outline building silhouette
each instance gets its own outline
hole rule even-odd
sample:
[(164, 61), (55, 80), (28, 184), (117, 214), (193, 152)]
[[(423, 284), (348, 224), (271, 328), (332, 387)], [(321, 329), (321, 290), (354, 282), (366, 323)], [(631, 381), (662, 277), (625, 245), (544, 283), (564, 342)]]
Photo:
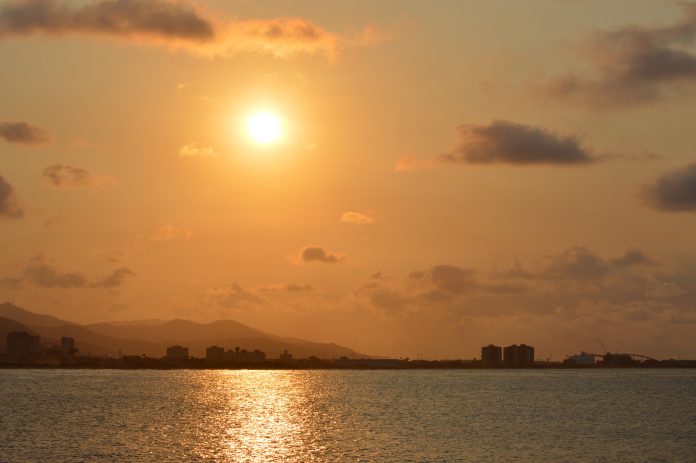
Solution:
[(75, 339), (71, 337), (61, 337), (61, 353), (66, 356), (74, 356), (78, 351), (75, 347)]
[(287, 349), (285, 349), (283, 353), (279, 355), (279, 361), (282, 363), (286, 363), (288, 364), (293, 362), (293, 355), (289, 353)]
[(206, 349), (206, 361), (213, 363), (222, 362), (226, 359), (226, 355), (224, 347), (215, 346), (211, 346)]
[(525, 344), (518, 345), (514, 345), (508, 346), (503, 349), (503, 362), (505, 366), (512, 367), (519, 367), (532, 366), (534, 363), (534, 348)]
[(184, 360), (189, 358), (189, 349), (186, 347), (175, 345), (176, 346), (167, 347), (166, 351), (166, 355), (167, 359), (172, 360)]
[(485, 365), (498, 365), (502, 364), (502, 348), (491, 344), (481, 348), (481, 353), (482, 363)]
[(41, 351), (41, 341), (39, 336), (22, 331), (12, 331), (7, 334), (7, 352), (9, 356), (20, 357), (39, 354)]

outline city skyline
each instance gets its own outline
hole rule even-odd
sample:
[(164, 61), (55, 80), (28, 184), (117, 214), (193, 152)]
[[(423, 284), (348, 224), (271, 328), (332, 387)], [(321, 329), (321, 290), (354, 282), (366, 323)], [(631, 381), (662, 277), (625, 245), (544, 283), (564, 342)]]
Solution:
[(265, 332), (343, 346), (378, 357), (469, 358), (480, 355), (482, 346), (530, 342), (543, 359), (581, 352), (635, 352), (659, 358), (696, 358), (696, 157), (692, 121), (696, 116), (696, 3), (654, 0), (508, 2), (501, 0), (451, 2), (297, 2), (96, 0), (87, 2), (12, 0), (0, 2), (0, 59), (4, 62), (0, 103), (0, 301), (82, 324), (160, 319), (234, 320)]

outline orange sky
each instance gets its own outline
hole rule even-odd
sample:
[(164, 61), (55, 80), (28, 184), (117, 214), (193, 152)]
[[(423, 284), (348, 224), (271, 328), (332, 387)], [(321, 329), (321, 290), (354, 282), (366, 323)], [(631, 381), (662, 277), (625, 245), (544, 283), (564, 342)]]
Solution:
[[(249, 1), (0, 0), (0, 299), (77, 322), (177, 317), (203, 321), (228, 317), (274, 333), (335, 342), (375, 355), (442, 358), (479, 356), (481, 344), (529, 343), (543, 359), (583, 350), (634, 351), (657, 357), (696, 356), (696, 177), (693, 122), (696, 116), (696, 5), (668, 0), (388, 1), (369, 2)], [(280, 139), (262, 145), (248, 136), (247, 118), (266, 110), (282, 120)]]

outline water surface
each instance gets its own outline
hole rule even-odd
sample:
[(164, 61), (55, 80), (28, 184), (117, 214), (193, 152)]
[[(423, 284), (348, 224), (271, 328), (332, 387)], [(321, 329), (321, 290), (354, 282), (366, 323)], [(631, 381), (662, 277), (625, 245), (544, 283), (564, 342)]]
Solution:
[(580, 370), (300, 371), (232, 370), (228, 371), (0, 370), (0, 462), (79, 462), (258, 461), (309, 462), (316, 461), (579, 462), (696, 462), (696, 370)]

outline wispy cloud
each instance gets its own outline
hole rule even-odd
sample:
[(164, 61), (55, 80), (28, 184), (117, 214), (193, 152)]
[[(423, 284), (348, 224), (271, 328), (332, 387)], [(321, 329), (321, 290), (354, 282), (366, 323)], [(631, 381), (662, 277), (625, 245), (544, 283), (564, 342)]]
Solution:
[(214, 157), (219, 155), (212, 147), (199, 147), (194, 143), (190, 143), (192, 144), (184, 145), (179, 151), (179, 156), (184, 157)]
[(0, 137), (11, 143), (29, 145), (33, 145), (49, 143), (51, 141), (47, 132), (42, 129), (24, 122), (0, 122)]
[(342, 214), (340, 221), (344, 223), (349, 223), (362, 225), (373, 224), (376, 222), (375, 218), (369, 215), (358, 212), (349, 211)]
[(126, 267), (120, 267), (116, 269), (111, 273), (103, 277), (97, 278), (89, 278), (80, 270), (66, 270), (60, 269), (50, 262), (43, 255), (38, 255), (31, 258), (22, 271), (21, 276), (5, 279), (7, 281), (12, 280), (18, 285), (25, 281), (42, 288), (60, 288), (67, 289), (90, 288), (101, 288), (110, 289), (118, 287), (124, 284), (127, 278), (136, 275), (133, 271)]
[(166, 224), (158, 228), (156, 232), (147, 237), (152, 241), (156, 241), (160, 242), (173, 240), (179, 238), (189, 239), (194, 234), (189, 230), (182, 227), (176, 226), (170, 224)]
[(44, 169), (43, 174), (44, 178), (50, 182), (55, 188), (76, 189), (82, 188), (89, 189), (102, 189), (116, 185), (117, 181), (115, 177), (108, 175), (93, 175), (83, 168), (69, 165), (54, 164), (49, 166)]

